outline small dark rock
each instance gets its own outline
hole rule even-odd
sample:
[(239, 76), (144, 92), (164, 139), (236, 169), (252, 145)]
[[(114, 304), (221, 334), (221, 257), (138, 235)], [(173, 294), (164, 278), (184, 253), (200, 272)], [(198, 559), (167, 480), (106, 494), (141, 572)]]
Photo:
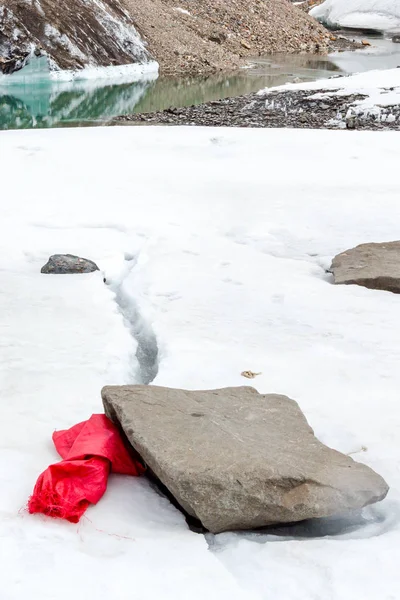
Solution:
[(46, 274), (66, 274), (89, 273), (99, 270), (98, 266), (93, 261), (70, 254), (57, 254), (51, 256), (46, 264), (41, 268), (41, 273)]
[(219, 32), (214, 32), (208, 37), (209, 41), (215, 42), (216, 43), (221, 44), (226, 41), (227, 37), (225, 33), (221, 31)]
[(396, 35), (392, 37), (392, 42), (396, 43), (400, 43), (400, 35)]

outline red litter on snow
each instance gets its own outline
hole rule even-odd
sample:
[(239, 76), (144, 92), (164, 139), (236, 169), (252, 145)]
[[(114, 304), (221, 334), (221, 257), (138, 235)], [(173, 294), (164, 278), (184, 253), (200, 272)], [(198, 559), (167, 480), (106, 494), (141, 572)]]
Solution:
[(55, 432), (52, 437), (55, 447), (63, 460), (48, 467), (39, 477), (28, 503), (29, 513), (42, 513), (51, 517), (64, 519), (77, 523), (90, 504), (96, 504), (106, 491), (109, 472), (135, 476), (143, 475), (145, 469), (141, 463), (133, 458), (125, 445), (117, 428), (112, 421), (103, 414), (91, 415), (88, 420), (74, 426), (67, 430)]

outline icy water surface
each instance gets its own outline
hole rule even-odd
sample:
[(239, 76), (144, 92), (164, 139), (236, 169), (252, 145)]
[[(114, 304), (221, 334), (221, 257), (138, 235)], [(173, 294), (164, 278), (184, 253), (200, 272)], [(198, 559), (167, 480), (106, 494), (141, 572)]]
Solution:
[(372, 48), (355, 52), (336, 53), (327, 57), (311, 55), (280, 55), (256, 59), (251, 67), (229, 75), (217, 75), (205, 78), (156, 79), (153, 75), (133, 83), (121, 83), (108, 80), (61, 82), (51, 81), (40, 60), (32, 62), (30, 66), (17, 74), (0, 78), (0, 129), (13, 129), (95, 125), (105, 124), (117, 115), (160, 110), (170, 107), (182, 107), (236, 95), (240, 95), (298, 80), (313, 80), (341, 74), (380, 68), (390, 68), (400, 65), (400, 45), (384, 39), (372, 39)]

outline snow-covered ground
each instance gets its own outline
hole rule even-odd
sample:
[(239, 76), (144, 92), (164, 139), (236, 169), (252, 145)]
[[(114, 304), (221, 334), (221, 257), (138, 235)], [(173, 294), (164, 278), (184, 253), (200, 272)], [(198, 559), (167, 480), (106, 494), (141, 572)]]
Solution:
[[(400, 542), (399, 296), (352, 286), (334, 287), (325, 272), (334, 254), (362, 242), (398, 239), (400, 216), (398, 165), (400, 160), (399, 134), (393, 133), (172, 128), (102, 128), (1, 133), (0, 150), (2, 185), (0, 204), (0, 352), (2, 401), (0, 411), (0, 600), (170, 600), (398, 600), (398, 549)], [(385, 501), (364, 511), (363, 518), (338, 519), (267, 533), (228, 534), (205, 537), (189, 532), (182, 516), (141, 479), (113, 476), (103, 500), (77, 525), (26, 514), (24, 506), (39, 473), (58, 458), (51, 442), (51, 433), (102, 411), (100, 391), (103, 384), (145, 381), (151, 367), (156, 384), (194, 388), (209, 388), (247, 383), (239, 374), (247, 368), (263, 374), (251, 382), (259, 391), (283, 393), (296, 399), (322, 441), (372, 466), (388, 481), (392, 490)], [(103, 271), (85, 276), (41, 276), (40, 268), (55, 251), (77, 253), (95, 260)], [(140, 365), (135, 357), (137, 337), (140, 343)]]
[(400, 4), (399, 0), (326, 0), (322, 4), (313, 8), (310, 12), (312, 16), (332, 26), (366, 29), (374, 29), (384, 31), (400, 31)]
[(400, 68), (393, 69), (370, 71), (349, 76), (332, 78), (296, 84), (291, 83), (276, 87), (261, 90), (260, 94), (267, 94), (266, 104), (275, 101), (268, 98), (269, 93), (279, 91), (311, 90), (309, 100), (327, 98), (335, 96), (363, 96), (362, 98), (356, 97), (350, 104), (350, 111), (361, 118), (373, 115), (376, 119), (384, 121), (395, 121), (398, 117), (398, 110), (400, 103)]

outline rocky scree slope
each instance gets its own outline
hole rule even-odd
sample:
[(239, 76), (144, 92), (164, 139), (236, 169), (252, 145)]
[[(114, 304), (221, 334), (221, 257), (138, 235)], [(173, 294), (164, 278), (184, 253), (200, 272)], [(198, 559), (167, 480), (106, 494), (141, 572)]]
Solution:
[(281, 52), (290, 53), (305, 51), (312, 52), (327, 52), (329, 40), (329, 34), (326, 29), (310, 16), (286, 0), (195, 0), (122, 0), (133, 18), (151, 53), (160, 64), (161, 72), (168, 75), (181, 74), (205, 74), (239, 67), (246, 63), (246, 59), (264, 54)]
[(22, 68), (32, 54), (47, 55), (51, 69), (80, 69), (84, 66), (108, 66), (150, 61), (152, 57), (158, 61), (162, 72), (167, 75), (206, 74), (233, 69), (243, 65), (250, 57), (277, 52), (326, 52), (330, 34), (312, 18), (287, 0), (232, 0), (228, 3), (222, 0), (113, 0), (68, 0), (61, 2), (54, 0), (0, 0), (0, 73), (11, 73)]

